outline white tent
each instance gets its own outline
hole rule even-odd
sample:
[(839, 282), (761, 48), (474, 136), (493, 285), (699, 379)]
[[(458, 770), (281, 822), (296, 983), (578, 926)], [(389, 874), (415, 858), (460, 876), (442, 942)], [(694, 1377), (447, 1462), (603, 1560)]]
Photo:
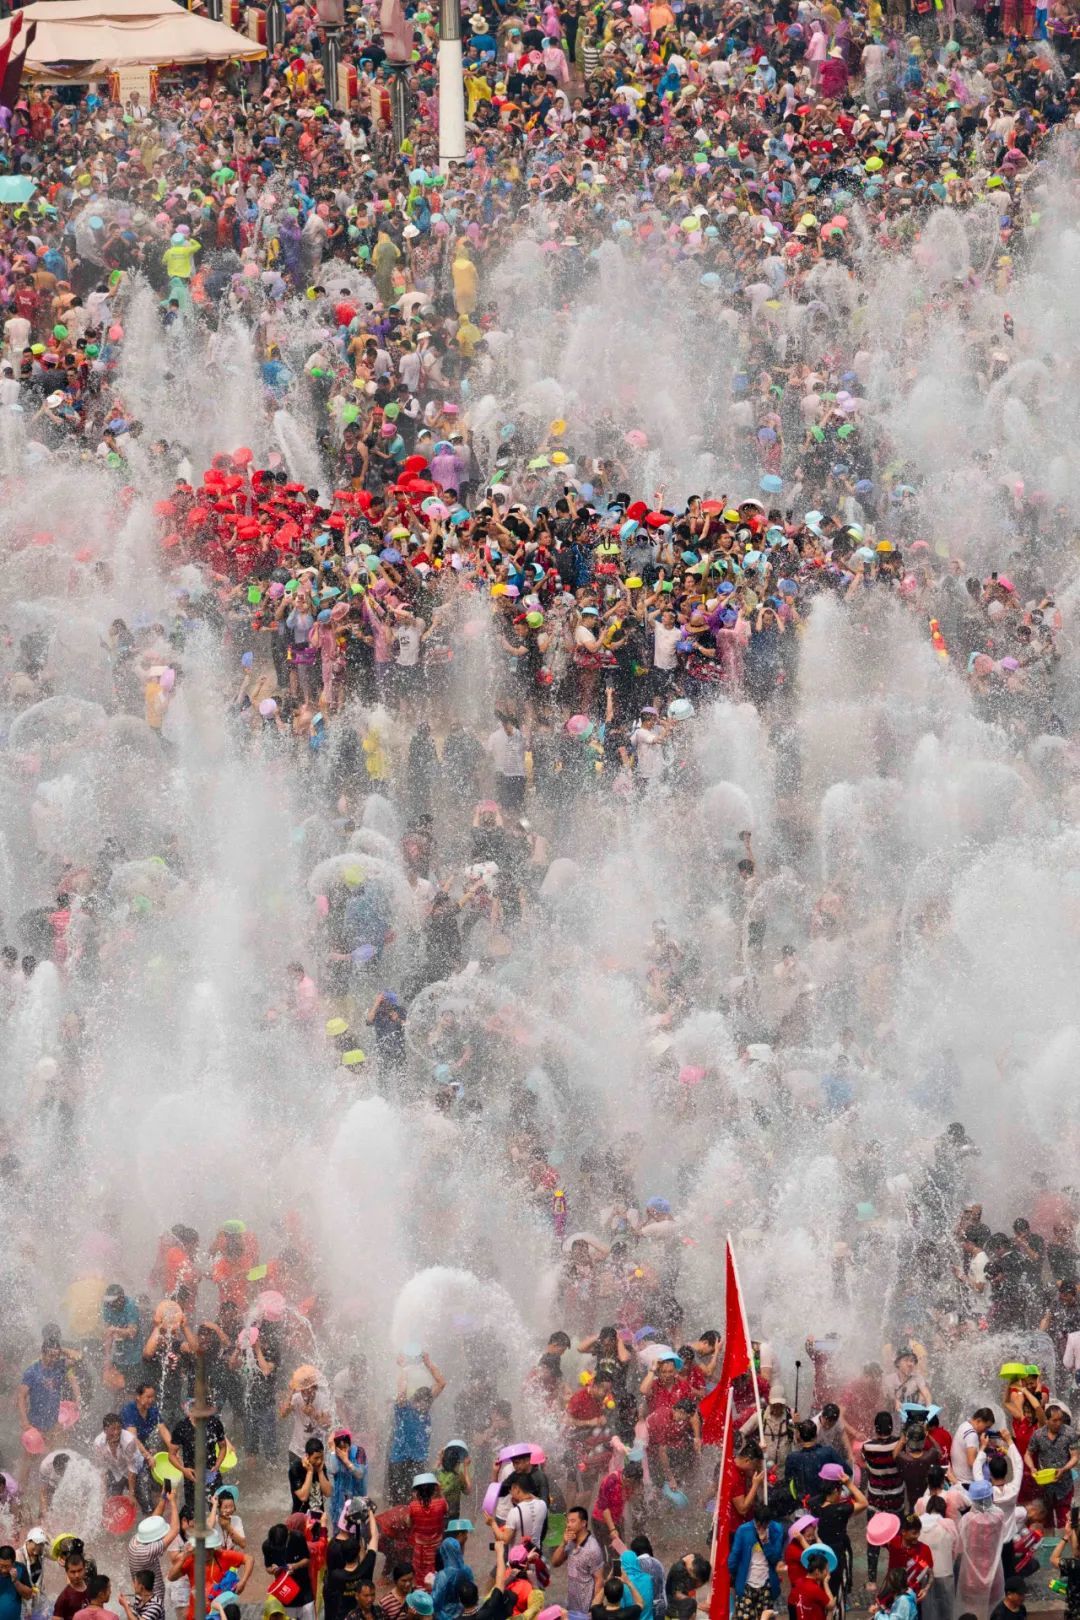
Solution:
[(56, 64), (94, 63), (94, 69), (101, 73), (134, 65), (156, 66), (259, 59), (266, 55), (265, 49), (247, 36), (205, 16), (185, 10), (173, 0), (69, 0), (36, 0), (22, 10), (27, 23), (36, 22), (37, 32), (27, 54), (26, 70), (30, 76)]

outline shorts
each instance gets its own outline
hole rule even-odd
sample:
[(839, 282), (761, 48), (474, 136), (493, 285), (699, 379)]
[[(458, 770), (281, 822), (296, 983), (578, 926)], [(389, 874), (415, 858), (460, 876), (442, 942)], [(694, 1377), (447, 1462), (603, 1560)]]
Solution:
[(496, 795), (498, 803), (503, 810), (519, 811), (524, 807), (526, 784), (526, 777), (506, 776), (499, 774), (496, 778)]

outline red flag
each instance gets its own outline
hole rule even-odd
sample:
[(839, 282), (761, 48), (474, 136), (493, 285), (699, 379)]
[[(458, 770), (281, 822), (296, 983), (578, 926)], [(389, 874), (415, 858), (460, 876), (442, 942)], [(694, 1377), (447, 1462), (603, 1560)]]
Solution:
[[(8, 58), (3, 68), (2, 85), (0, 89), (0, 104), (13, 109), (18, 97), (20, 84), (27, 53), (36, 36), (37, 22), (33, 21), (25, 30), (15, 49), (11, 49), (18, 32), (18, 27), (13, 29), (9, 46)], [(22, 20), (22, 13), (18, 13), (19, 19)]]
[(726, 1245), (726, 1293), (724, 1354), (718, 1384), (699, 1403), (703, 1444), (717, 1444), (721, 1442), (729, 1392), (735, 1380), (750, 1371), (752, 1363), (752, 1349), (730, 1236)]
[[(13, 47), (22, 29), (25, 19), (22, 10), (16, 12), (7, 38), (0, 47), (0, 85), (2, 83), (7, 71)], [(14, 103), (3, 103), (10, 106)]]
[(740, 1494), (743, 1486), (742, 1476), (735, 1463), (734, 1456), (731, 1389), (730, 1385), (723, 1420), (723, 1431), (712, 1555), (713, 1574), (709, 1610), (710, 1620), (729, 1620), (730, 1598), (730, 1578), (728, 1567), (732, 1527), (732, 1503), (736, 1494)]

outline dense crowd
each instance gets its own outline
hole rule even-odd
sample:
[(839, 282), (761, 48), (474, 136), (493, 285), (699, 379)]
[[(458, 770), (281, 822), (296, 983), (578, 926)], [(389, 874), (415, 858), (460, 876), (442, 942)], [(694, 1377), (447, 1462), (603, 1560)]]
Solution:
[[(983, 391), (1033, 356), (1033, 338), (1002, 308), (1037, 240), (1049, 167), (1075, 186), (1077, 18), (1067, 4), (804, 0), (606, 0), (524, 7), (485, 1), (465, 16), (466, 163), (439, 170), (435, 12), (407, 5), (409, 130), (397, 149), (379, 18), (350, 11), (341, 44), (349, 106), (326, 94), (314, 12), (288, 8), (285, 41), (261, 67), (158, 81), (155, 102), (28, 83), (0, 133), (0, 159), (33, 193), (0, 213), (4, 544), (15, 558), (60, 551), (70, 596), (95, 623), (110, 660), (105, 714), (146, 734), (163, 769), (185, 755), (210, 665), (232, 757), (295, 779), (315, 822), (312, 922), (260, 1018), (303, 1034), (339, 1100), (360, 1087), (410, 1099), (465, 1131), (497, 1072), (516, 1088), (505, 1170), (558, 1272), (553, 1332), (523, 1382), (487, 1333), (469, 1340), (455, 1381), (418, 1345), (403, 1347), (389, 1416), (363, 1355), (350, 1351), (302, 1215), (264, 1238), (232, 1219), (208, 1242), (182, 1223), (164, 1234), (151, 1277), (107, 1240), (79, 1271), (14, 1389), (19, 1437), (0, 1491), (0, 1620), (120, 1620), (194, 1619), (195, 1362), (209, 1377), (207, 1599), (228, 1620), (253, 1581), (267, 1617), (690, 1620), (709, 1604), (719, 1452), (706, 1412), (724, 1354), (723, 1328), (687, 1320), (681, 1268), (694, 1225), (644, 1181), (639, 1145), (597, 1143), (565, 1167), (554, 1155), (511, 1049), (526, 1011), (418, 1007), (455, 974), (494, 978), (573, 882), (588, 812), (682, 814), (702, 791), (697, 731), (716, 702), (750, 703), (797, 794), (800, 650), (816, 611), (837, 611), (854, 646), (902, 630), (1014, 755), (1042, 736), (1072, 741), (1058, 700), (1074, 542), (1066, 503), (1014, 479), (999, 488), (1000, 555), (971, 562), (935, 528), (933, 480), (896, 444), (871, 395), (865, 331), (877, 315), (871, 265), (914, 263), (940, 220), (991, 219), (991, 255), (913, 312), (902, 341), (914, 357), (949, 298), (964, 331), (966, 376)], [(754, 1373), (737, 1381), (729, 1575), (736, 1620), (821, 1620), (867, 1601), (893, 1620), (1008, 1620), (1053, 1580), (1080, 1616), (1080, 1545), (1070, 1396), (1080, 1364), (1076, 1195), (1045, 1191), (1003, 1232), (963, 1199), (974, 1143), (956, 1124), (935, 1139), (921, 1179), (886, 1185), (880, 1145), (851, 1136), (839, 1172), (847, 1238), (834, 1257), (837, 1302), (887, 1262), (886, 1222), (903, 1229), (878, 1358), (853, 1366), (826, 1319), (795, 1324), (808, 1376), (757, 1342)], [(0, 971), (4, 1014), (26, 1005), (43, 962), (62, 985), (63, 1019), (33, 1081), (70, 1125), (103, 983), (131, 974), (146, 930), (194, 876), (201, 853), (178, 833), (158, 855), (103, 837), (93, 861), (41, 850), (51, 898), (11, 928)], [(555, 415), (514, 381), (536, 317), (549, 356), (614, 266), (668, 299), (726, 355), (703, 423), (731, 485), (663, 485), (646, 391)], [(824, 1010), (845, 1020), (807, 1115), (842, 1134), (888, 1060), (837, 984), (822, 990), (798, 946), (771, 926), (751, 823), (735, 819), (712, 872), (742, 943), (718, 993), (737, 1024), (736, 1077), (756, 1077), (755, 1128), (785, 1113), (775, 1055), (808, 1043)], [(657, 922), (637, 981), (655, 1090), (676, 1133), (728, 1078), (710, 1054), (684, 1062), (672, 1036), (702, 998), (700, 941)], [(78, 537), (84, 514), (36, 507), (44, 481), (104, 478), (110, 524), (141, 523), (172, 609), (100, 619), (117, 564)], [(204, 403), (234, 384), (241, 331), (256, 432), (201, 452), (197, 399), (165, 438), (144, 430), (145, 357), (161, 363), (149, 395), (187, 386), (195, 363)], [(1, 654), (10, 749), (40, 702), (65, 695), (41, 631), (12, 624)], [(806, 926), (822, 952), (860, 924), (857, 894), (825, 884)], [(958, 1062), (942, 1051), (925, 1080), (948, 1103)], [(975, 1345), (990, 1357), (972, 1388), (954, 1358)], [(18, 753), (38, 772), (48, 745)]]

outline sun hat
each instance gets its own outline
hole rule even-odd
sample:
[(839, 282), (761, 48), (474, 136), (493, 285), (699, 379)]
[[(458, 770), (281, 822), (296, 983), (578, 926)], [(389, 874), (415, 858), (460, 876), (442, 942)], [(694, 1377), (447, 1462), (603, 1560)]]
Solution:
[(151, 1545), (163, 1539), (168, 1534), (169, 1526), (165, 1518), (159, 1515), (153, 1515), (142, 1520), (137, 1527), (135, 1539), (141, 1545)]

